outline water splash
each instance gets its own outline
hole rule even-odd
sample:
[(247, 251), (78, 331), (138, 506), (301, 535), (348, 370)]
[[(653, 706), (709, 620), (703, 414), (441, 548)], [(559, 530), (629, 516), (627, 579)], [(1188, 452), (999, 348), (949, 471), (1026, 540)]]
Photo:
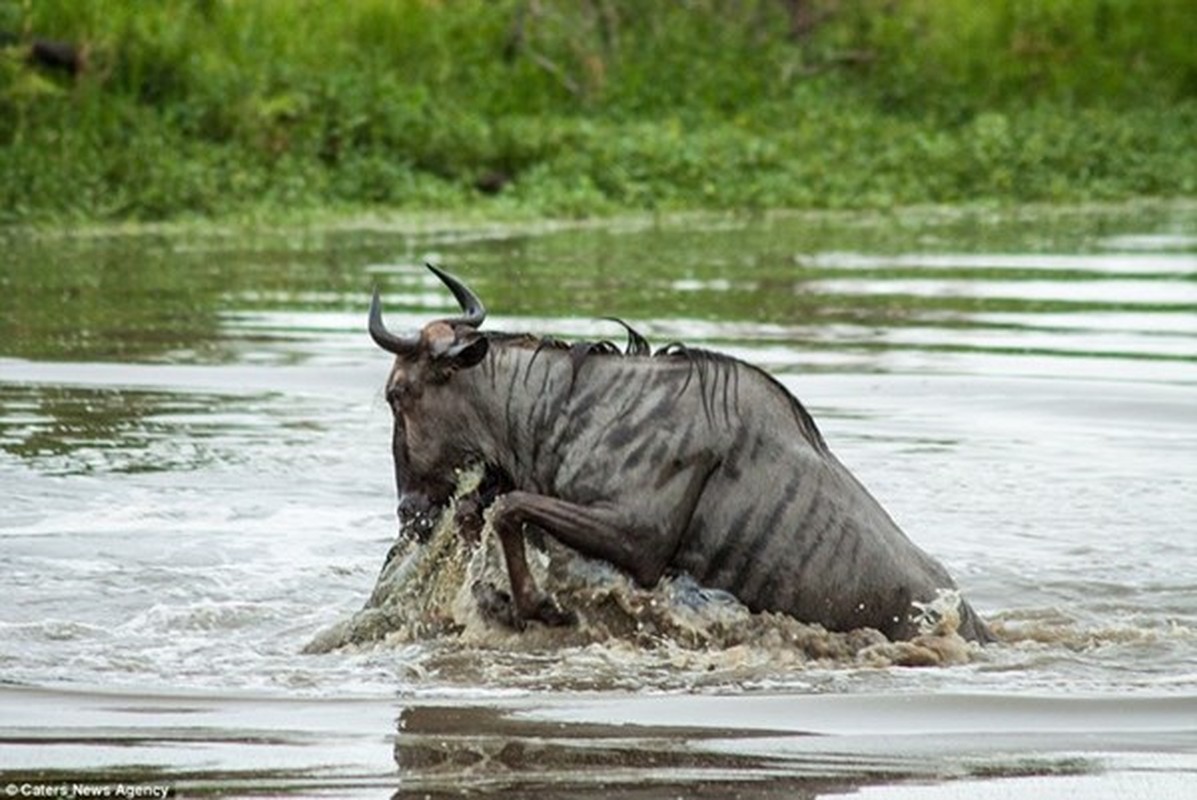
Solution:
[[(512, 673), (548, 661), (555, 669), (531, 673), (572, 686), (618, 680), (619, 671), (634, 666), (640, 677), (658, 685), (694, 685), (812, 667), (942, 666), (968, 663), (980, 649), (958, 635), (960, 595), (949, 591), (920, 607), (921, 633), (911, 641), (893, 642), (872, 628), (836, 633), (779, 613), (753, 613), (729, 593), (702, 587), (686, 575), (667, 577), (651, 588), (643, 588), (610, 565), (583, 557), (548, 537), (528, 551), (529, 565), (538, 584), (579, 617), (576, 626), (550, 627), (532, 623), (518, 631), (478, 598), (499, 596), (508, 583), (502, 553), (488, 518), (479, 543), (466, 542), (453, 523), (456, 501), (478, 486), (479, 470), (461, 474), (458, 493), (426, 542), (402, 539), (390, 552), (364, 609), (316, 635), (304, 652), (319, 653), (340, 649), (404, 648), (424, 642), (422, 670), (490, 683), (507, 681)], [(586, 677), (556, 669), (563, 653)], [(487, 652), (486, 669), (476, 664), (478, 652)]]

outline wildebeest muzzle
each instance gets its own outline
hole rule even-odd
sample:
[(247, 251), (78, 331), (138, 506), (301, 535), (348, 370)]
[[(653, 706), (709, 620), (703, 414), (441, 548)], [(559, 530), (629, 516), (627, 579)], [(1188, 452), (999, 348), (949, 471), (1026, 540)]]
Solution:
[(401, 496), (397, 509), (397, 513), (401, 535), (424, 543), (429, 539), (445, 507), (429, 500), (426, 495), (419, 492), (406, 492)]

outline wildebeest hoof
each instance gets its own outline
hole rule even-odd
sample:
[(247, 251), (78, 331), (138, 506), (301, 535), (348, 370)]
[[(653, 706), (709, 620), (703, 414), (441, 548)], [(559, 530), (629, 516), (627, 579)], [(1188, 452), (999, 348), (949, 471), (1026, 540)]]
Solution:
[(546, 594), (537, 603), (528, 618), (539, 620), (546, 625), (555, 627), (572, 626), (578, 624), (578, 618), (575, 612), (560, 607), (553, 598)]
[(476, 602), (479, 613), (485, 620), (520, 631), (524, 629), (525, 623), (518, 613), (511, 596), (508, 592), (498, 589), (492, 582), (475, 581), (470, 588)]

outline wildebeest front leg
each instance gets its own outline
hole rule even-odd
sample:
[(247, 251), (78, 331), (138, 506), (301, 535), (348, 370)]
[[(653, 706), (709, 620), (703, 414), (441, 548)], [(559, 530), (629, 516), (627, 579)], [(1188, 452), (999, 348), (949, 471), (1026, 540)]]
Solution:
[(629, 573), (642, 585), (654, 585), (665, 569), (677, 539), (662, 533), (633, 530), (625, 514), (605, 506), (583, 506), (542, 495), (519, 491), (513, 491), (498, 498), (495, 503), (493, 521), (503, 549), (517, 611), (524, 619), (539, 619), (549, 624), (568, 624), (574, 615), (560, 611), (553, 600), (537, 588), (526, 561), (522, 531), (525, 523), (535, 524), (564, 544), (586, 555), (605, 560)]
[(497, 514), (495, 525), (507, 567), (516, 613), (520, 619), (535, 619), (552, 626), (570, 625), (576, 623), (576, 615), (560, 608), (552, 598), (537, 587), (527, 563), (521, 523), (509, 521), (503, 522)]

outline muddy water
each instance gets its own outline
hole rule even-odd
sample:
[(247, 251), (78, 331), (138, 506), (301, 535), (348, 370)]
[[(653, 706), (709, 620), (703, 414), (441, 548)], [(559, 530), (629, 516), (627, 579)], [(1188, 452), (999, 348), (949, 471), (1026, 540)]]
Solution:
[[(1197, 207), (1165, 205), (1004, 215), (944, 211), (885, 216), (629, 219), (601, 225), (368, 223), (299, 231), (156, 230), (5, 234), (0, 250), (0, 786), (113, 783), (191, 791), (448, 795), (467, 790), (548, 796), (728, 794), (1001, 797), (1019, 794), (1180, 797), (1197, 775)], [(595, 339), (623, 335), (599, 316), (622, 315), (659, 344), (678, 340), (722, 350), (768, 368), (811, 408), (830, 444), (922, 547), (942, 559), (1002, 641), (981, 651), (933, 630), (916, 653), (867, 639), (822, 638), (788, 620), (760, 618), (682, 581), (645, 592), (592, 564), (558, 587), (590, 617), (576, 630), (511, 632), (469, 617), (468, 607), (442, 627), (390, 625), (379, 640), (302, 652), (316, 637), (352, 617), (368, 599), (395, 535), (387, 410), (379, 391), (389, 363), (362, 333), (368, 287), (384, 289), (392, 327), (416, 326), (451, 307), (451, 298), (419, 265), (432, 257), (466, 277), (491, 307), (490, 327)], [(472, 556), (429, 561), (415, 598), (450, 597)]]

